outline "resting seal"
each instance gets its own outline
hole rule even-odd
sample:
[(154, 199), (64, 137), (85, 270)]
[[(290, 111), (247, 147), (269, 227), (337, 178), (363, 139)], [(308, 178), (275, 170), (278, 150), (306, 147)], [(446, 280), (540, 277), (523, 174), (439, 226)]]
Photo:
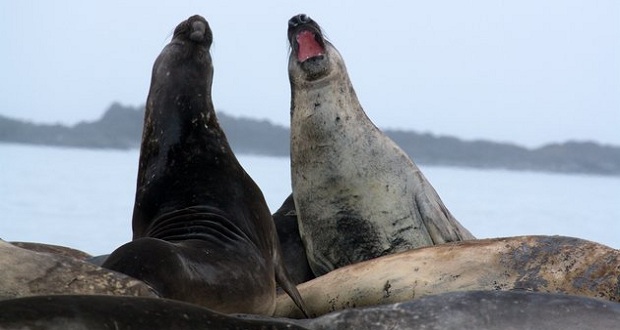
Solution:
[(421, 299), (401, 303), (363, 308), (354, 308), (336, 312), (314, 319), (300, 321), (299, 323), (315, 330), (364, 329), (383, 330), (477, 330), (535, 329), (556, 330), (599, 330), (616, 329), (620, 320), (620, 304), (591, 298), (566, 295), (529, 292), (483, 291), (473, 291), (471, 292), (456, 292), (426, 297)]
[[(44, 252), (37, 252), (19, 247), (0, 240), (0, 300), (36, 295), (75, 294), (118, 295), (157, 297), (151, 288), (144, 283), (128, 276), (99, 267), (74, 257), (83, 253), (67, 248), (33, 243), (21, 244)], [(4, 313), (0, 308), (0, 314)], [(69, 251), (69, 255), (64, 254)]]
[(193, 330), (208, 329), (229, 330), (245, 329), (249, 330), (280, 329), (307, 329), (292, 323), (267, 317), (250, 320), (221, 314), (199, 306), (173, 300), (157, 298), (64, 295), (62, 296), (40, 296), (0, 301), (0, 329), (6, 330), (11, 329), (19, 330), (28, 329), (69, 329), (108, 330), (112, 329)]
[(343, 59), (331, 43), (325, 40), (317, 23), (302, 13), (289, 20), (288, 34), (291, 50), (288, 67), (291, 90), (291, 153), (292, 184), (300, 231), (312, 270), (318, 276), (345, 265), (413, 248), (475, 238), (449, 212), (434, 189), (411, 159), (370, 121), (359, 103), (349, 78)]
[[(524, 236), (516, 237), (476, 240), (425, 247), (385, 256), (338, 269), (298, 286), (312, 316), (321, 315), (334, 311), (354, 307), (373, 306), (406, 301), (427, 296), (457, 291), (492, 290), (520, 290), (571, 294), (620, 302), (620, 251), (600, 244), (575, 238), (558, 236)], [(279, 295), (275, 315), (285, 317), (301, 317), (301, 314), (287, 296)]]
[(275, 281), (301, 305), (301, 300), (295, 287), (289, 279), (281, 259), (281, 252), (272, 218), (262, 193), (236, 159), (217, 120), (211, 97), (213, 69), (210, 53), (212, 33), (206, 20), (200, 16), (192, 16), (177, 26), (170, 42), (155, 61), (146, 108), (133, 217), (133, 240), (117, 249), (108, 257), (103, 266), (129, 275), (148, 283), (163, 297), (195, 303), (223, 313), (237, 313), (272, 314), (275, 307)]
[(171, 300), (127, 297), (85, 296), (40, 296), (0, 301), (0, 329), (78, 329), (102, 330), (117, 329), (218, 329), (222, 330), (245, 329), (249, 330), (270, 329), (324, 329), (395, 330), (466, 329), (487, 330), (492, 329), (605, 330), (617, 328), (620, 312), (620, 304), (596, 299), (567, 295), (526, 292), (484, 291), (446, 293), (406, 302), (363, 308), (353, 308), (335, 312), (314, 319), (300, 320), (264, 317), (251, 315), (231, 316), (223, 315), (198, 306)]
[(94, 257), (82, 251), (67, 247), (63, 246), (47, 244), (43, 243), (27, 242), (10, 242), (12, 245), (28, 250), (36, 252), (48, 253), (52, 254), (65, 256), (79, 260), (84, 260), (88, 261)]

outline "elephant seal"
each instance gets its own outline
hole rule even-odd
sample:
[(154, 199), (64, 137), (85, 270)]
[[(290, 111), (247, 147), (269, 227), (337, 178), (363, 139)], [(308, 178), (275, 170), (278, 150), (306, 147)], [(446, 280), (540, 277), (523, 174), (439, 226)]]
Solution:
[(263, 317), (252, 315), (226, 316), (195, 305), (172, 300), (147, 298), (67, 295), (63, 296), (40, 296), (0, 301), (0, 329), (165, 329), (251, 329), (357, 329), (361, 330), (440, 329), (444, 330), (457, 329), (564, 329), (568, 330), (587, 329), (615, 329), (620, 319), (620, 304), (589, 298), (569, 295), (527, 292), (489, 291), (472, 291), (441, 294), (407, 302), (363, 308), (353, 308), (328, 314), (314, 319), (302, 320)]
[(89, 260), (93, 258), (92, 256), (85, 252), (75, 249), (63, 246), (42, 243), (28, 242), (9, 242), (13, 245), (24, 249), (29, 250), (36, 252), (48, 253), (65, 256), (73, 258), (80, 260)]
[[(575, 238), (558, 236), (522, 236), (514, 237), (464, 241), (420, 248), (378, 258), (338, 269), (298, 286), (311, 315), (316, 316), (342, 309), (396, 303), (447, 292), (485, 290), (521, 290), (560, 293), (599, 298), (620, 302), (620, 251), (600, 244)], [(286, 296), (279, 295), (275, 316), (288, 317), (302, 317), (299, 312)]]
[(477, 330), (534, 329), (557, 330), (599, 330), (616, 329), (620, 321), (620, 304), (596, 299), (569, 295), (529, 292), (489, 291), (474, 291), (470, 292), (455, 292), (432, 296), (402, 303), (364, 308), (354, 308), (332, 313), (315, 319), (306, 320), (298, 323), (316, 330), (331, 329), (329, 330), (348, 329), (398, 330), (402, 329), (417, 330)]
[(315, 277), (307, 261), (307, 257), (303, 243), (300, 238), (296, 212), (295, 208), (293, 195), (291, 194), (285, 200), (279, 209), (273, 214), (273, 218), (277, 231), (283, 254), (283, 260), (291, 279), (296, 285), (311, 280)]
[(272, 314), (275, 307), (275, 281), (302, 306), (301, 298), (283, 266), (280, 247), (270, 212), (260, 189), (244, 170), (234, 155), (216, 117), (211, 95), (213, 71), (210, 49), (213, 38), (208, 22), (201, 16), (195, 15), (182, 22), (176, 27), (171, 41), (163, 50), (154, 64), (150, 89), (147, 100), (138, 172), (136, 195), (132, 222), (133, 240), (115, 250), (103, 263), (104, 267), (124, 273), (147, 283), (164, 297), (198, 304), (223, 313), (237, 313)]
[(375, 126), (363, 111), (350, 81), (343, 59), (331, 43), (325, 40), (318, 24), (303, 13), (290, 19), (288, 26), (288, 38), (291, 48), (288, 67), (291, 90), (291, 151), (292, 185), (300, 232), (312, 270), (317, 277), (339, 267), (373, 258), (419, 247), (474, 238), (449, 212), (434, 189), (411, 159), (388, 137)]
[[(0, 240), (0, 300), (29, 296), (40, 295), (65, 294), (88, 294), (157, 297), (153, 290), (146, 284), (123, 274), (104, 269), (73, 257), (55, 253), (40, 252), (24, 249)], [(46, 249), (45, 244), (36, 247)], [(38, 244), (28, 244), (30, 248)], [(0, 315), (4, 310), (0, 309)]]
[(40, 296), (0, 301), (0, 329), (87, 329), (91, 330), (128, 329), (176, 329), (181, 330), (220, 329), (224, 330), (243, 329), (253, 330), (272, 329), (307, 329), (290, 322), (268, 318), (252, 320), (224, 315), (199, 306), (169, 299), (154, 298), (65, 295), (66, 296)]

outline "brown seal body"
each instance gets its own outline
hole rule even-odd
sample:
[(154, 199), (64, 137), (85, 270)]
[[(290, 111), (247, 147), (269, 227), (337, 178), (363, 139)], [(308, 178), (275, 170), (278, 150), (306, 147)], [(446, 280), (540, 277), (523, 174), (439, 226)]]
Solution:
[(28, 329), (86, 329), (90, 330), (133, 329), (166, 330), (170, 329), (181, 330), (207, 330), (211, 329), (226, 330), (306, 329), (293, 323), (268, 317), (248, 319), (221, 314), (199, 306), (173, 300), (157, 298), (119, 297), (97, 296), (63, 295), (65, 296), (40, 296), (0, 301), (0, 329), (6, 330), (11, 329), (19, 330)]
[(291, 194), (285, 200), (278, 210), (273, 214), (273, 218), (277, 231), (283, 254), (283, 260), (291, 279), (296, 285), (300, 283), (307, 282), (315, 277), (307, 261), (307, 257), (303, 243), (299, 234), (299, 230), (293, 195)]
[(317, 23), (304, 14), (293, 17), (289, 22), (288, 36), (292, 49), (289, 60), (289, 76), (291, 87), (291, 152), (292, 184), (300, 231), (313, 272), (320, 275), (349, 264), (418, 247), (475, 238), (449, 212), (434, 189), (411, 159), (388, 137), (373, 124), (362, 109), (349, 78), (343, 59), (331, 43), (325, 40)]
[(294, 286), (289, 280), (281, 260), (281, 253), (271, 215), (261, 191), (241, 166), (233, 153), (217, 120), (211, 97), (213, 69), (210, 53), (212, 33), (206, 20), (199, 16), (193, 16), (177, 26), (172, 39), (155, 61), (146, 109), (133, 218), (133, 241), (121, 246), (108, 257), (103, 266), (145, 281), (164, 297), (194, 303), (225, 313), (238, 313), (271, 314), (275, 307), (275, 280), (300, 303), (300, 298)]
[[(406, 301), (447, 292), (485, 290), (519, 290), (570, 294), (620, 302), (620, 251), (600, 244), (575, 238), (556, 236), (523, 236), (517, 237), (475, 240), (421, 248), (378, 258), (338, 269), (298, 286), (312, 316), (321, 315), (334, 311), (354, 307), (373, 306)], [(275, 316), (296, 317), (302, 316), (286, 296), (280, 295), (278, 299)]]

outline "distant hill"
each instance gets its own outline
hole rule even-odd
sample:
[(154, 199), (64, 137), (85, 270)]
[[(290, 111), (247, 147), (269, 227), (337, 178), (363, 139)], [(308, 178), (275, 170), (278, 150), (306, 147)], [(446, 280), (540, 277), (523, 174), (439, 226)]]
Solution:
[(71, 127), (60, 125), (35, 124), (8, 118), (0, 115), (0, 141), (30, 144), (62, 146), (89, 148), (116, 148), (120, 149), (139, 148), (143, 121), (143, 110), (123, 106), (114, 102), (99, 120), (92, 122), (81, 122)]
[[(605, 175), (620, 175), (620, 147), (603, 145), (591, 142), (570, 142), (546, 145), (540, 148), (530, 149), (511, 144), (482, 141), (465, 141), (454, 137), (438, 136), (407, 131), (385, 130), (386, 134), (396, 141), (418, 164), (539, 171), (570, 173), (583, 173)], [(73, 126), (35, 124), (0, 116), (0, 142), (5, 142), (89, 148), (105, 148), (128, 149), (139, 148), (140, 143), (144, 112), (142, 108), (128, 107), (114, 102), (99, 120), (92, 122), (81, 122)], [(218, 111), (218, 118), (235, 153), (289, 157), (289, 129), (264, 120), (232, 117)]]

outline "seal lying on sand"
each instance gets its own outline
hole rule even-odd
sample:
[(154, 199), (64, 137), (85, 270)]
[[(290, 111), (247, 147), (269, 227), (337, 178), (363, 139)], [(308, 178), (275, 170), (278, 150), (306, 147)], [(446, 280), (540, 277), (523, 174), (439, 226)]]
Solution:
[[(378, 258), (338, 269), (298, 286), (312, 316), (322, 315), (333, 311), (354, 307), (373, 306), (404, 301), (447, 292), (481, 290), (520, 290), (562, 293), (620, 301), (620, 251), (603, 245), (580, 239), (560, 236), (523, 236), (517, 237), (476, 240), (425, 247)], [(302, 315), (286, 296), (282, 295), (278, 297), (275, 315), (285, 317), (301, 317)]]
[(212, 33), (206, 20), (200, 16), (193, 16), (176, 26), (172, 40), (155, 61), (146, 109), (140, 156), (133, 220), (133, 241), (121, 246), (108, 257), (103, 266), (129, 275), (146, 282), (164, 297), (194, 303), (225, 313), (237, 313), (272, 314), (275, 307), (275, 280), (301, 306), (301, 299), (284, 268), (276, 232), (270, 212), (260, 189), (244, 170), (234, 155), (217, 120), (211, 97), (213, 69), (210, 53)]
[(351, 83), (343, 60), (332, 44), (325, 40), (317, 23), (304, 14), (289, 19), (288, 36), (291, 48), (288, 67), (292, 98), (291, 103), (291, 154), (292, 184), (300, 231), (312, 271), (318, 276), (340, 267), (357, 262), (418, 247), (475, 238), (450, 213), (426, 178), (408, 156), (370, 121), (359, 103)]

